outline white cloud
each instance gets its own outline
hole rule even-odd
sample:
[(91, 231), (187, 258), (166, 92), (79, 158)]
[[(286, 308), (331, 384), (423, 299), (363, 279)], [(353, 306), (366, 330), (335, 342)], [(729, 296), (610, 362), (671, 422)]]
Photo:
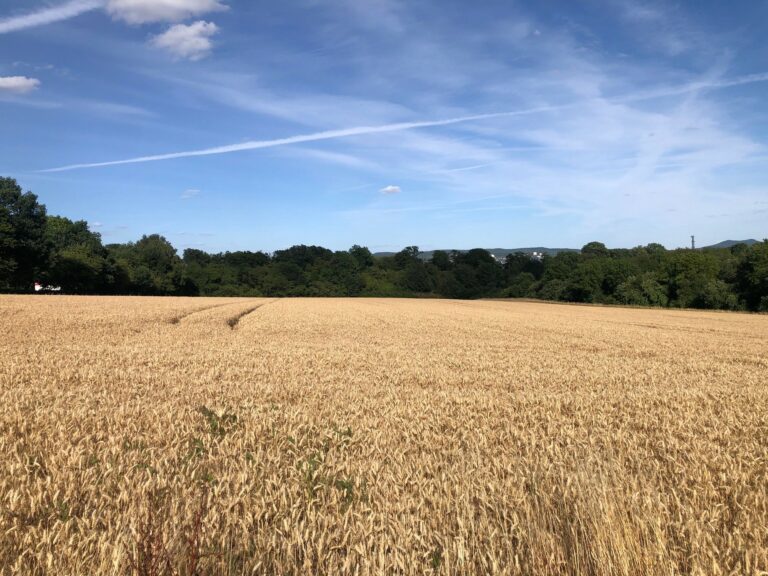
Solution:
[(100, 8), (104, 5), (104, 0), (73, 0), (57, 6), (47, 7), (37, 11), (17, 16), (0, 19), (0, 34), (18, 31), (30, 28), (49, 24), (72, 18), (84, 13)]
[(386, 195), (398, 194), (402, 191), (400, 186), (392, 185), (388, 185), (380, 190), (379, 192)]
[(107, 10), (114, 18), (126, 21), (130, 24), (141, 24), (153, 22), (175, 22), (211, 12), (227, 10), (227, 6), (223, 4), (218, 0), (107, 0)]
[(218, 32), (218, 27), (212, 22), (199, 21), (189, 25), (179, 24), (172, 26), (165, 32), (153, 38), (151, 43), (157, 47), (166, 50), (176, 57), (191, 60), (198, 60), (205, 57), (210, 53), (212, 46), (210, 38)]
[(180, 199), (184, 200), (188, 200), (193, 198), (199, 195), (201, 190), (197, 189), (187, 189), (181, 194)]
[(36, 79), (23, 76), (12, 76), (10, 77), (0, 77), (0, 94), (4, 93), (19, 94), (26, 94), (36, 89), (40, 85), (40, 81)]

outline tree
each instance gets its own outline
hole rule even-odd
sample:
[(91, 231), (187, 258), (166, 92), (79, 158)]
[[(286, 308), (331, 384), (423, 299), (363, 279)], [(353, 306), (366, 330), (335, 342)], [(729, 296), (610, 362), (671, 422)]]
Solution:
[(50, 251), (50, 256), (46, 272), (41, 274), (47, 283), (63, 286), (64, 291), (77, 294), (112, 292), (114, 277), (110, 274), (111, 269), (106, 250), (102, 245), (100, 235), (90, 231), (85, 221), (72, 221), (67, 218), (56, 216), (47, 216), (44, 237)]
[(358, 260), (348, 251), (339, 251), (332, 254), (330, 258), (317, 260), (309, 270), (307, 281), (308, 285), (309, 295), (326, 296), (353, 296), (359, 294), (364, 286), (360, 273)]
[(418, 246), (410, 246), (405, 248), (396, 254), (395, 254), (393, 258), (396, 269), (403, 270), (407, 268), (411, 263), (419, 261), (419, 256), (420, 252)]
[(37, 196), (29, 192), (23, 193), (21, 188), (13, 178), (0, 178), (0, 289), (29, 290), (37, 275), (46, 268), (49, 250), (44, 237), (46, 221), (46, 207), (37, 201)]
[(442, 250), (435, 250), (432, 255), (431, 262), (437, 269), (441, 271), (445, 271), (450, 270), (452, 266), (452, 262), (450, 257), (448, 253)]
[(431, 292), (434, 287), (432, 278), (429, 273), (425, 264), (419, 261), (414, 261), (407, 266), (404, 272), (404, 277), (403, 286), (408, 290), (419, 293), (426, 293)]
[(105, 291), (105, 283), (106, 261), (104, 257), (83, 244), (75, 244), (58, 251), (53, 258), (50, 268), (47, 274), (47, 282), (56, 285), (62, 286), (67, 293), (80, 294), (91, 294)]
[(318, 258), (330, 258), (333, 252), (325, 248), (317, 246), (296, 245), (284, 250), (276, 251), (273, 256), (274, 261), (280, 263), (291, 263), (296, 265), (302, 270), (313, 264)]
[(455, 257), (455, 262), (469, 265), (477, 269), (483, 263), (495, 265), (498, 264), (495, 258), (489, 251), (482, 249), (472, 249), (462, 253), (458, 253)]
[(349, 253), (357, 263), (359, 269), (362, 270), (371, 267), (374, 263), (374, 258), (371, 252), (368, 248), (357, 245), (353, 245), (349, 250)]
[(601, 287), (603, 283), (603, 276), (601, 264), (600, 260), (588, 260), (577, 267), (569, 277), (566, 284), (565, 300), (575, 302), (583, 302), (587, 303), (599, 301), (602, 295)]
[(503, 266), (505, 273), (510, 280), (519, 274), (527, 271), (535, 276), (533, 266), (539, 269), (543, 268), (543, 263), (537, 259), (532, 258), (530, 255), (523, 252), (509, 253), (505, 258)]
[(768, 311), (768, 239), (762, 242), (752, 245), (737, 267), (737, 285), (740, 297), (751, 311)]
[(83, 221), (73, 221), (67, 218), (58, 216), (48, 216), (46, 220), (44, 235), (46, 241), (51, 250), (55, 251), (59, 251), (72, 246), (79, 245), (85, 246), (89, 249), (95, 252), (103, 250), (100, 234), (90, 231), (87, 222)]
[(504, 296), (514, 298), (519, 298), (527, 296), (531, 288), (535, 282), (535, 278), (530, 272), (523, 272), (516, 275), (512, 280), (504, 292)]
[(654, 273), (649, 272), (641, 275), (632, 276), (617, 287), (615, 294), (617, 301), (623, 304), (643, 306), (667, 306), (668, 299), (665, 287), (659, 281), (657, 277)]
[(711, 252), (705, 251), (681, 250), (673, 253), (667, 260), (666, 269), (668, 280), (670, 303), (679, 307), (702, 307), (701, 303), (705, 287), (709, 282), (717, 280), (718, 272), (720, 267), (717, 259)]
[(618, 286), (626, 281), (633, 275), (639, 273), (640, 269), (628, 254), (623, 256), (614, 258), (605, 258), (600, 260), (600, 264), (602, 272), (602, 279), (601, 290), (605, 295), (614, 296)]
[(137, 243), (118, 244), (106, 246), (110, 255), (119, 265), (124, 267), (129, 273), (131, 286), (130, 291), (146, 295), (190, 295), (195, 294), (199, 291), (193, 279), (185, 274), (185, 268), (175, 249), (167, 239), (157, 234), (143, 236)]
[(179, 262), (179, 258), (174, 247), (163, 236), (156, 234), (148, 235), (144, 235), (134, 246), (134, 258), (140, 263), (144, 265), (155, 274), (166, 274), (172, 272), (174, 268)]
[(205, 266), (210, 265), (213, 259), (208, 253), (198, 249), (188, 248), (184, 250), (183, 257), (183, 262), (187, 265), (194, 265)]
[(565, 281), (560, 279), (553, 279), (542, 283), (537, 294), (538, 297), (547, 300), (565, 300), (567, 293), (567, 286)]
[(8, 209), (0, 204), (0, 290), (10, 290), (13, 282), (16, 269), (16, 263), (14, 251), (15, 245), (14, 230)]
[(479, 298), (483, 293), (484, 287), (479, 283), (475, 269), (470, 265), (463, 263), (459, 263), (454, 266), (453, 270), (448, 273), (444, 281), (443, 294), (451, 298), (468, 299)]
[(544, 268), (544, 272), (541, 279), (546, 283), (552, 280), (567, 280), (579, 265), (581, 261), (580, 255), (574, 252), (560, 252), (554, 256), (545, 256), (543, 260)]
[(606, 257), (610, 255), (610, 252), (603, 243), (599, 242), (590, 242), (583, 246), (581, 251), (582, 255), (589, 257)]

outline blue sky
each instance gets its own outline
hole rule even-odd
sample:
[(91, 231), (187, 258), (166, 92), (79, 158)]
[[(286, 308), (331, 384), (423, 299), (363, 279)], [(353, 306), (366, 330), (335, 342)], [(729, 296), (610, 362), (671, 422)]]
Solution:
[(618, 0), (485, 1), (471, 4), (460, 0), (290, 0), (283, 2), (232, 0), (0, 0), (0, 171), (35, 192), (53, 213), (86, 220), (109, 242), (135, 240), (143, 233), (162, 232), (177, 248), (273, 250), (304, 242), (342, 250), (357, 242), (381, 251), (416, 244), (425, 249), (543, 245), (577, 247), (593, 239), (623, 248), (656, 241), (675, 248), (695, 234), (701, 246), (728, 238), (768, 237), (768, 49), (768, 0), (666, 2)]

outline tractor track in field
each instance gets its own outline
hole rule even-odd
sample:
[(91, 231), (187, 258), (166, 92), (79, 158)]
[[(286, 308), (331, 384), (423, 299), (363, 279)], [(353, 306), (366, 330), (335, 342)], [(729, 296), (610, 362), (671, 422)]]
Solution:
[(235, 330), (239, 324), (242, 319), (258, 310), (263, 307), (278, 301), (280, 299), (275, 299), (268, 302), (265, 302), (258, 305), (245, 310), (232, 317), (227, 320), (227, 323), (231, 330)]
[(196, 314), (221, 307), (230, 306), (238, 303), (236, 302), (228, 302), (226, 303), (213, 305), (195, 309), (191, 311), (184, 313), (167, 320), (167, 323), (175, 325), (180, 324), (184, 320)]
[[(174, 317), (166, 321), (168, 324), (177, 325), (190, 318), (198, 314), (219, 308), (246, 303), (247, 302), (230, 302), (197, 308)], [(252, 307), (241, 313), (228, 319), (227, 323), (232, 327), (236, 326), (240, 319), (244, 316), (267, 304), (274, 302), (276, 300), (272, 300)]]

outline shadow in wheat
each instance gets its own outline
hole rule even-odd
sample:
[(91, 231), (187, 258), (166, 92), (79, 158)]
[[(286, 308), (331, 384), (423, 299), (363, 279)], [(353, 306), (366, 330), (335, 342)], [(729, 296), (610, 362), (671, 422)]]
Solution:
[(273, 303), (278, 300), (272, 300), (272, 301), (263, 303), (256, 306), (251, 307), (241, 312), (234, 316), (230, 317), (227, 321), (228, 326), (233, 330), (235, 330), (243, 318), (251, 314), (257, 310), (265, 306)]
[(168, 320), (169, 325), (170, 323), (175, 325), (180, 323), (191, 316), (204, 312), (218, 308), (235, 305), (238, 302), (227, 302), (225, 303), (208, 306), (197, 308), (174, 317)]

